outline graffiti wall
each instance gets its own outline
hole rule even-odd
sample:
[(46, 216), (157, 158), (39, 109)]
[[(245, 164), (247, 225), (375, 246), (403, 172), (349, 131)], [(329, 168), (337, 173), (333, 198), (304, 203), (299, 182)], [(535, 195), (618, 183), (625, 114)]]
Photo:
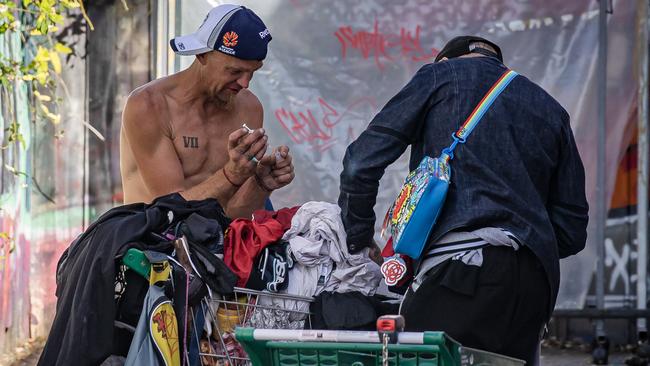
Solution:
[[(444, 0), (424, 1), (412, 0), (399, 2), (383, 0), (313, 2), (304, 0), (275, 0), (271, 1), (235, 1), (256, 11), (268, 26), (273, 37), (264, 67), (256, 73), (251, 87), (265, 107), (264, 124), (269, 132), (271, 144), (288, 144), (294, 152), (297, 176), (293, 185), (273, 195), (275, 206), (289, 206), (312, 200), (336, 201), (343, 156), (346, 146), (362, 132), (374, 115), (414, 74), (420, 66), (430, 61), (451, 37), (474, 33), (491, 39), (502, 47), (506, 64), (541, 85), (563, 105), (572, 117), (572, 125), (587, 172), (587, 192), (591, 207), (595, 207), (597, 88), (598, 2), (589, 0), (570, 1), (554, 0), (509, 1), (485, 0), (466, 2)], [(615, 171), (630, 137), (626, 127), (633, 114), (637, 86), (634, 80), (635, 10), (633, 1), (613, 1), (613, 14), (609, 16), (609, 44), (607, 138), (607, 166), (609, 171)], [(585, 252), (562, 262), (563, 278), (557, 307), (582, 308), (591, 280), (596, 256), (591, 234)], [(398, 190), (407, 172), (407, 153), (388, 169), (381, 183), (375, 214), (382, 217)], [(209, 9), (226, 1), (206, 0), (180, 0), (179, 33), (194, 32)], [(193, 58), (177, 56), (181, 69), (190, 64)], [(608, 174), (607, 191), (612, 193), (616, 175)], [(588, 231), (593, 234), (593, 220)]]
[[(17, 81), (12, 95), (0, 94), (0, 140), (5, 141), (13, 120), (18, 119), (25, 142), (9, 144), (1, 149), (2, 156), (0, 202), (0, 321), (0, 354), (10, 351), (30, 338), (47, 336), (55, 310), (55, 270), (60, 255), (95, 217), (122, 200), (117, 151), (121, 108), (129, 91), (149, 80), (149, 41), (150, 13), (148, 1), (131, 4), (127, 11), (121, 2), (94, 2), (87, 9), (95, 24), (95, 32), (87, 33), (85, 22), (79, 16), (63, 27), (56, 36), (71, 46), (75, 53), (66, 59), (56, 90), (56, 96), (62, 100), (57, 111), (62, 116), (58, 125), (42, 119), (30, 109), (30, 95), (24, 85)], [(16, 34), (0, 35), (0, 57), (30, 58), (34, 53), (29, 44), (23, 44)]]
[[(0, 317), (4, 331), (0, 333), (0, 353), (8, 352), (31, 337), (46, 335), (55, 310), (55, 287), (54, 276), (56, 263), (60, 255), (74, 237), (83, 229), (84, 173), (84, 116), (85, 85), (76, 73), (84, 74), (84, 65), (79, 58), (71, 58), (60, 78), (56, 96), (65, 99), (57, 111), (53, 103), (50, 108), (61, 115), (61, 122), (55, 124), (35, 113), (30, 100), (32, 96), (27, 87), (21, 80), (16, 80), (12, 86), (12, 92), (0, 96), (2, 111), (0, 118), (3, 127), (2, 172), (2, 190), (0, 196), (0, 240), (2, 244), (0, 254)], [(6, 33), (0, 40), (1, 54), (18, 61), (29, 60), (34, 56), (36, 50), (28, 43), (24, 43), (16, 33)], [(62, 36), (76, 44), (75, 52), (83, 54), (78, 42), (83, 35), (71, 31), (75, 25), (71, 24), (63, 30)], [(19, 127), (22, 141), (8, 142), (14, 121)]]
[[(30, 180), (17, 172), (28, 171), (30, 165), (29, 152), (32, 147), (27, 110), (27, 89), (23, 82), (17, 81), (10, 90), (0, 93), (0, 122), (3, 126), (2, 141), (8, 141), (5, 135), (10, 133), (16, 136), (23, 136), (23, 142), (16, 140), (2, 149), (2, 162), (0, 201), (1, 205), (0, 220), (2, 231), (0, 235), (0, 322), (4, 331), (0, 331), (0, 347), (16, 345), (16, 340), (28, 338), (30, 318), (24, 315), (29, 314), (30, 308), (29, 286), (30, 278), (30, 242), (31, 238), (29, 216), (25, 214), (30, 211)], [(14, 60), (21, 60), (21, 42), (17, 34), (6, 34), (0, 38), (0, 54)], [(5, 349), (0, 348), (0, 353)]]
[[(617, 170), (615, 188), (606, 225), (605, 250), (605, 307), (636, 307), (636, 288), (638, 280), (637, 271), (638, 246), (636, 237), (637, 209), (637, 137), (635, 133), (625, 153)], [(587, 300), (589, 304), (595, 304), (595, 278), (594, 276)]]

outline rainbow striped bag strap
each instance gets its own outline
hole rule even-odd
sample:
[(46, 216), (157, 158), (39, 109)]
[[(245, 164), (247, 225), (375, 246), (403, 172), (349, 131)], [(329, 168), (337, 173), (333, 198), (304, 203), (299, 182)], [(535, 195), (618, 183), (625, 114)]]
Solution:
[(454, 158), (454, 150), (459, 143), (461, 144), (465, 143), (467, 138), (478, 124), (483, 116), (501, 93), (518, 74), (517, 72), (508, 69), (495, 83), (478, 104), (459, 129), (459, 130), (452, 134), (453, 142), (450, 146), (442, 150), (441, 158), (443, 158), (448, 161)]

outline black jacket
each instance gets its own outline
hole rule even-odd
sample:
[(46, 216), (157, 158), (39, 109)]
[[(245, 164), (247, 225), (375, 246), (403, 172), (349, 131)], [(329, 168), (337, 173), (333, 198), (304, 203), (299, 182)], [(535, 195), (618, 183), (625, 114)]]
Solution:
[(167, 228), (186, 218), (193, 213), (222, 222), (226, 222), (223, 210), (216, 200), (186, 201), (177, 193), (157, 198), (152, 204), (132, 204), (114, 208), (105, 213), (71, 244), (61, 257), (57, 269), (57, 299), (56, 313), (48, 339), (39, 361), (39, 365), (100, 365), (113, 351), (114, 321), (116, 314), (114, 295), (116, 267), (116, 257), (120, 257), (130, 246), (136, 246), (142, 249), (171, 249), (171, 244), (152, 235), (151, 233), (161, 233)]

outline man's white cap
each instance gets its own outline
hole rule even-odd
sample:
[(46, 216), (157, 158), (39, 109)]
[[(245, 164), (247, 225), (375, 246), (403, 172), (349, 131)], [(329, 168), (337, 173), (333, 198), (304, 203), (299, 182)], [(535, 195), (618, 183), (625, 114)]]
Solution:
[(268, 30), (260, 18), (249, 9), (239, 5), (225, 4), (212, 8), (196, 32), (183, 36), (176, 37), (170, 41), (170, 45), (174, 52), (180, 55), (195, 55), (204, 53), (214, 50), (239, 58), (249, 60), (263, 60), (266, 56), (268, 43), (272, 38)]

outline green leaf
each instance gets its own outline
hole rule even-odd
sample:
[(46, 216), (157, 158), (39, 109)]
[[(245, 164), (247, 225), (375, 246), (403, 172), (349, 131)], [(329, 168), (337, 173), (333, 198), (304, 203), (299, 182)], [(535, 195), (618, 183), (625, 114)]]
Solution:
[(55, 13), (51, 13), (49, 16), (49, 20), (50, 19), (52, 23), (61, 23), (63, 20), (63, 16), (60, 14)]
[(62, 66), (58, 53), (54, 52), (49, 53), (50, 59), (50, 63), (51, 63), (54, 70), (57, 74), (61, 74), (62, 70)]
[(56, 43), (54, 47), (57, 52), (64, 54), (68, 54), (72, 53), (72, 49), (69, 47), (59, 42), (57, 43)]
[(37, 19), (35, 25), (34, 31), (32, 31), (32, 33), (35, 31), (40, 33), (41, 34), (47, 34), (47, 30), (48, 26), (47, 22), (43, 14), (40, 14)]

